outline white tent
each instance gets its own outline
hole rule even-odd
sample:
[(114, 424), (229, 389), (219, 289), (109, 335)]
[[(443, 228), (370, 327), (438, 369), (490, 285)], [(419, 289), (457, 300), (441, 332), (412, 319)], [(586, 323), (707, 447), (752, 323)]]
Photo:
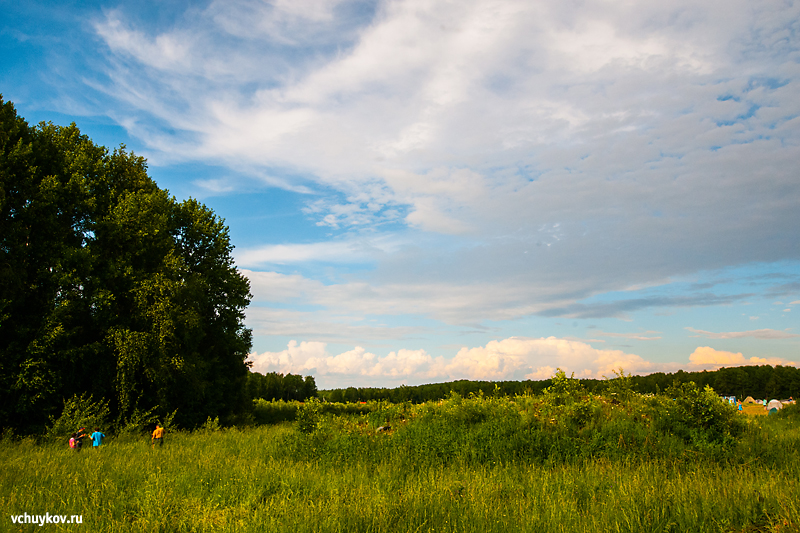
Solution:
[(778, 410), (780, 410), (783, 406), (783, 404), (778, 400), (770, 400), (766, 407), (767, 411), (769, 411), (774, 408)]

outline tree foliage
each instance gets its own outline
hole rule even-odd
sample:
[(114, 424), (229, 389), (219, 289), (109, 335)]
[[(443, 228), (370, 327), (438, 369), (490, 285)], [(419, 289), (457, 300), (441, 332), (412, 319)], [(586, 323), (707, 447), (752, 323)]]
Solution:
[(0, 397), (0, 425), (35, 430), (62, 409), (64, 399), (85, 393), (108, 400), (111, 411), (120, 421), (137, 411), (156, 409), (165, 413), (177, 410), (181, 425), (192, 426), (212, 415), (228, 415), (247, 405), (244, 387), (247, 371), (245, 360), (251, 344), (251, 333), (243, 326), (244, 310), (249, 302), (249, 283), (233, 266), (228, 229), (211, 210), (194, 200), (178, 202), (148, 176), (146, 161), (121, 147), (111, 152), (93, 143), (73, 124), (65, 128), (45, 122), (31, 128), (0, 95)]
[(272, 372), (265, 374), (250, 372), (247, 377), (246, 387), (248, 398), (252, 400), (259, 399), (293, 401), (303, 401), (317, 396), (317, 388), (313, 376), (306, 376), (287, 374)]

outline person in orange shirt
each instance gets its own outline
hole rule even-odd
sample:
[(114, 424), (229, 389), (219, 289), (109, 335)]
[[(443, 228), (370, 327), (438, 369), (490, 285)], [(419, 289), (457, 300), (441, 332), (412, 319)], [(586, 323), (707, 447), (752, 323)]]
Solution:
[(159, 424), (156, 424), (156, 428), (153, 432), (151, 441), (153, 447), (157, 446), (163, 446), (163, 442), (164, 430)]
[(86, 432), (85, 427), (80, 427), (78, 431), (75, 436), (75, 449), (79, 451), (82, 447), (82, 439), (88, 437), (87, 433)]

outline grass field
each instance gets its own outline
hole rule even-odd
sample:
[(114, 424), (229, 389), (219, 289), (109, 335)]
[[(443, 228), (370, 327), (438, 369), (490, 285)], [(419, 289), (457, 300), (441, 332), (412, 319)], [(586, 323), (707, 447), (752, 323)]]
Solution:
[(758, 404), (743, 404), (743, 412), (748, 415), (753, 416), (766, 416), (767, 412), (764, 405)]
[[(453, 397), (444, 402), (421, 405), (370, 404), (366, 411), (339, 404), (341, 414), (327, 413), (321, 404), (296, 405), (296, 421), (248, 428), (171, 433), (162, 449), (152, 449), (147, 438), (109, 438), (101, 449), (72, 452), (61, 444), (6, 440), (0, 454), (0, 500), (6, 516), (0, 517), (0, 531), (31, 531), (40, 526), (12, 524), (11, 515), (82, 515), (83, 525), (45, 525), (48, 530), (67, 531), (79, 528), (110, 532), (155, 531), (420, 532), (424, 531), (515, 532), (666, 531), (711, 532), (800, 531), (800, 432), (796, 417), (753, 417), (733, 411), (721, 411), (737, 436), (715, 440), (694, 428), (680, 438), (678, 419), (666, 419), (671, 426), (663, 426), (652, 409), (668, 410), (674, 403), (632, 396), (623, 402), (602, 397), (575, 397), (572, 402), (556, 395), (510, 399)], [(391, 431), (376, 433), (376, 426), (390, 424)]]

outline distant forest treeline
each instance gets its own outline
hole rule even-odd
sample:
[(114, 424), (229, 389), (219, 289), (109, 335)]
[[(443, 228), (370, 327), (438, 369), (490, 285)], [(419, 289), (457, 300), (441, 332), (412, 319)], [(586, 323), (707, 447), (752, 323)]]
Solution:
[[(674, 373), (655, 373), (643, 376), (631, 376), (633, 389), (641, 393), (657, 393), (666, 389), (676, 381), (683, 383), (691, 381), (702, 387), (709, 385), (720, 395), (735, 396), (741, 400), (749, 396), (756, 399), (773, 398), (784, 399), (800, 395), (800, 369), (789, 366), (775, 366), (764, 365), (724, 368), (714, 371), (688, 372), (681, 370)], [(319, 396), (330, 402), (384, 400), (392, 402), (410, 401), (414, 403), (442, 399), (452, 391), (464, 396), (481, 391), (486, 395), (495, 394), (495, 387), (501, 395), (515, 395), (527, 392), (540, 393), (551, 384), (551, 379), (537, 381), (477, 381), (461, 380), (453, 382), (391, 388), (377, 388), (371, 387), (324, 390), (319, 392)], [(580, 379), (581, 384), (590, 392), (600, 392), (606, 385), (606, 380)]]

